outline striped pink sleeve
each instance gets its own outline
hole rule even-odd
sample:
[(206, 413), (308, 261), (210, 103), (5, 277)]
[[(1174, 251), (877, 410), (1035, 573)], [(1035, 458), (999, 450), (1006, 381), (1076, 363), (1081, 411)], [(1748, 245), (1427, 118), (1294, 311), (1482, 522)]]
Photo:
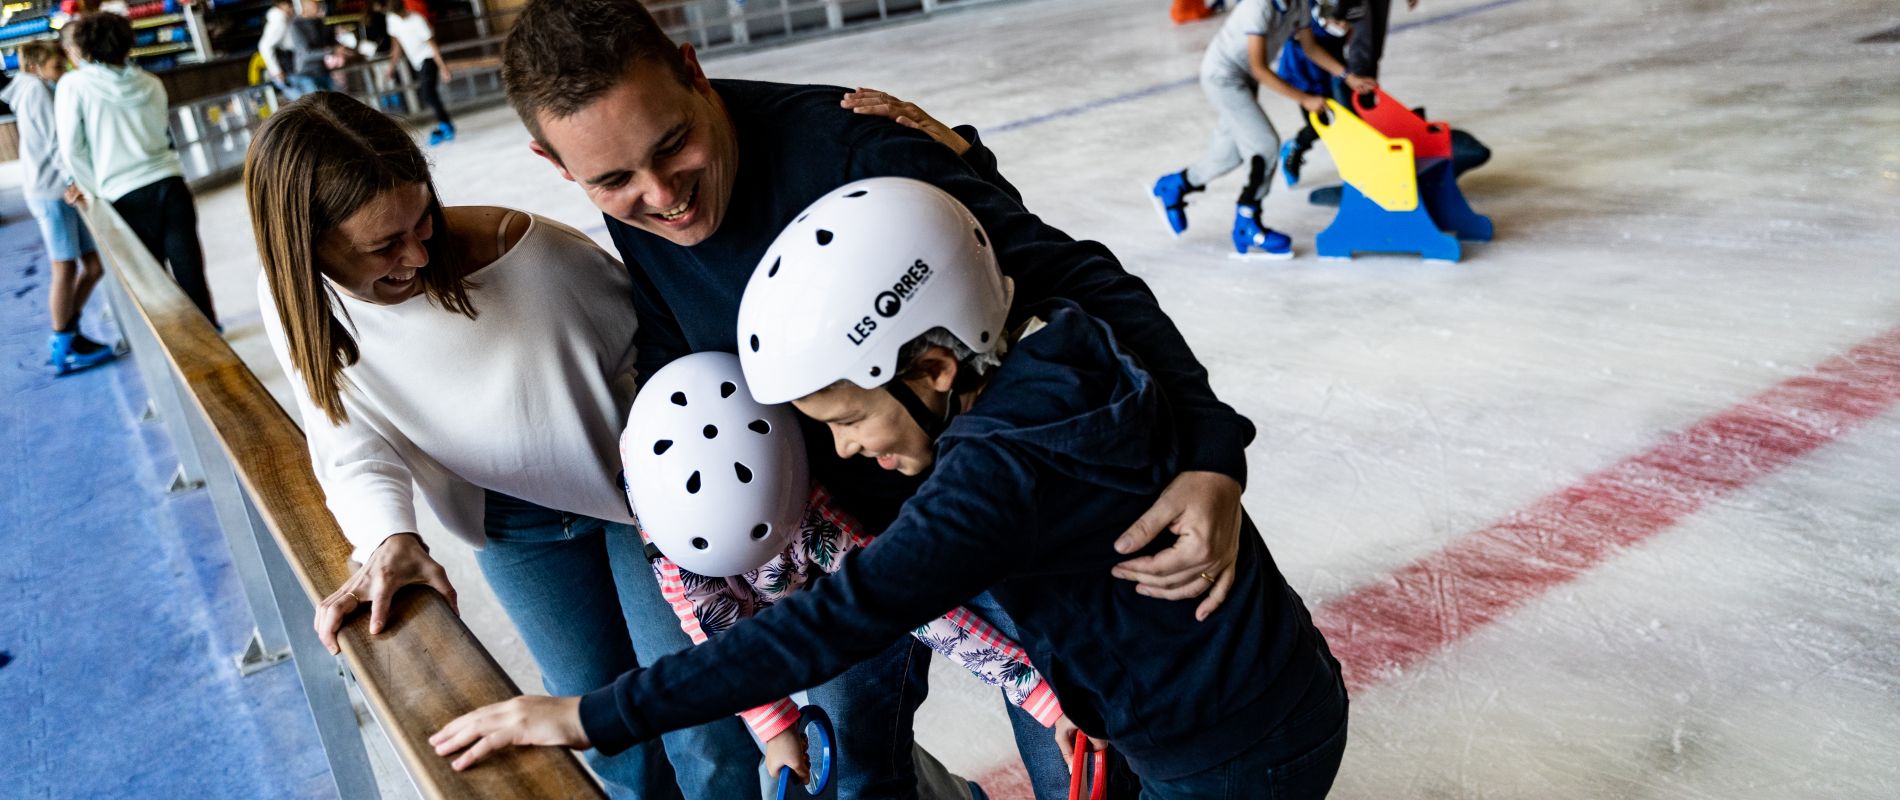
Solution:
[[(692, 600), (688, 597), (677, 565), (661, 555), (653, 564), (662, 594), (678, 618), (682, 629), (697, 646), (709, 640), (700, 623)], [(798, 713), (797, 706), (786, 698), (738, 714), (762, 743), (769, 740), (796, 724)]]
[[(1052, 688), (1031, 663), (1025, 651), (1016, 643), (966, 608), (960, 607), (945, 615), (944, 619), (988, 648), (1021, 666), (1026, 673), (1026, 680), (1017, 681), (987, 674), (987, 670), (971, 669), (982, 679), (1001, 686), (1007, 698), (1032, 715), (1039, 723), (1052, 728), (1063, 713)], [(944, 652), (954, 660), (960, 660), (955, 652)], [(952, 646), (953, 651), (965, 649), (960, 645)]]

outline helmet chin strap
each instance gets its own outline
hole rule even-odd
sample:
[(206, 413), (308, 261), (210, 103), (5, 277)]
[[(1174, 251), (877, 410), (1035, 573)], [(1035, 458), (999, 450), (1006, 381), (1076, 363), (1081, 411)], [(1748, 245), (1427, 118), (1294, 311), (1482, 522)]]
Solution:
[(956, 393), (954, 387), (946, 397), (945, 410), (940, 414), (932, 411), (910, 388), (901, 378), (895, 378), (884, 385), (884, 389), (903, 406), (912, 418), (922, 429), (928, 441), (933, 445), (957, 413)]

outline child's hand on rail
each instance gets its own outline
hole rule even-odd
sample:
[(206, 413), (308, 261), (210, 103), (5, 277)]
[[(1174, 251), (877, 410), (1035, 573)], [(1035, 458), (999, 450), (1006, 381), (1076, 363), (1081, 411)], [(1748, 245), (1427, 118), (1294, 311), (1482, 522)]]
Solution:
[(428, 740), (438, 756), (446, 757), (459, 752), (451, 767), (461, 772), (502, 748), (520, 746), (558, 746), (580, 749), (591, 747), (580, 721), (580, 697), (554, 697), (527, 695), (483, 707), (453, 720)]

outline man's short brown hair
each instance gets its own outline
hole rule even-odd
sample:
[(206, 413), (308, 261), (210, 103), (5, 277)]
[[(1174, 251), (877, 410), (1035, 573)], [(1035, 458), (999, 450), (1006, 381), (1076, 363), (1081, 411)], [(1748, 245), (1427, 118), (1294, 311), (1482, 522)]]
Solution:
[(637, 0), (533, 0), (521, 14), (504, 45), (502, 79), (511, 104), (536, 140), (547, 146), (540, 129), (543, 117), (558, 119), (572, 115), (606, 93), (642, 62), (665, 68), (683, 84), (692, 80), (677, 46)]

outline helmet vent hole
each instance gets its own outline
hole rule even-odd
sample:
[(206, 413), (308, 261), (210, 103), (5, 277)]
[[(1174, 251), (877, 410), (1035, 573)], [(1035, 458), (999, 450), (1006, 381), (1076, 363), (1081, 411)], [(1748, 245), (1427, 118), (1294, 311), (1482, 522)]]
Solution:
[(979, 227), (973, 229), (976, 238), (979, 244), (979, 247), (987, 247), (987, 241), (982, 229)]
[(716, 426), (708, 424), (701, 430), (706, 439), (714, 439), (719, 434)]
[(741, 483), (748, 484), (752, 481), (753, 475), (752, 471), (742, 463), (735, 462), (734, 465), (736, 476)]
[(701, 489), (701, 477), (699, 471), (694, 471), (687, 480), (686, 487), (689, 494), (695, 494)]
[(861, 197), (868, 194), (868, 190), (862, 189), (847, 194), (843, 197), (850, 198), (854, 198)]
[(676, 391), (671, 395), (670, 399), (673, 404), (683, 407), (687, 406), (688, 402), (686, 396), (683, 392)]
[(782, 257), (780, 258), (776, 258), (767, 273), (768, 278), (775, 277), (778, 272), (782, 262)]
[(721, 383), (720, 390), (720, 395), (722, 399), (731, 397), (736, 392), (737, 388), (734, 383), (729, 381)]
[(696, 537), (691, 540), (692, 545), (695, 549), (703, 551), (709, 549), (710, 543), (704, 538)]
[(881, 368), (882, 367), (874, 366), (870, 368), (869, 373), (872, 377), (876, 377), (880, 376), (882, 371)]
[(816, 233), (816, 241), (820, 246), (827, 245), (833, 240), (834, 235), (830, 230), (820, 229)]
[(762, 523), (753, 527), (751, 533), (751, 537), (755, 540), (765, 540), (770, 534), (770, 525)]
[(752, 351), (756, 353), (760, 350), (760, 342), (758, 336), (755, 334), (750, 336), (749, 344)]
[(671, 440), (659, 440), (654, 443), (653, 449), (654, 455), (662, 455), (675, 443)]
[(757, 419), (748, 424), (748, 428), (753, 431), (760, 434), (769, 434), (771, 429), (769, 423), (762, 419)]

